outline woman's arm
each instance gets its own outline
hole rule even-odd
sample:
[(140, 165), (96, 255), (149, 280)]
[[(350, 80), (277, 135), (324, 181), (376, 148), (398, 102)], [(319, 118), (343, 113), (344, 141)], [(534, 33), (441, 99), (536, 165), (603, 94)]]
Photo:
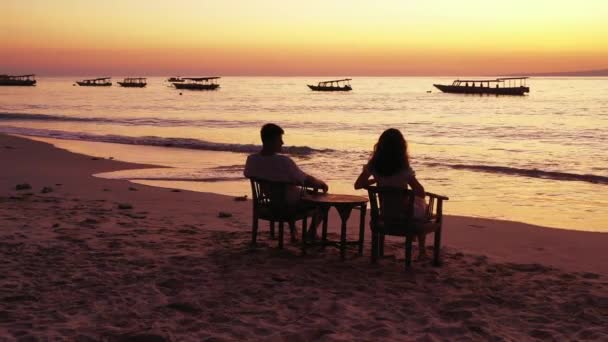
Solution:
[(354, 188), (357, 189), (361, 189), (373, 184), (376, 182), (374, 179), (369, 179), (372, 175), (369, 171), (367, 167), (368, 166), (364, 166), (362, 171), (361, 173), (354, 184)]
[(415, 195), (419, 197), (423, 197), (425, 196), (425, 192), (424, 188), (421, 183), (417, 180), (415, 176), (411, 176), (409, 181), (408, 184), (412, 189), (414, 191)]

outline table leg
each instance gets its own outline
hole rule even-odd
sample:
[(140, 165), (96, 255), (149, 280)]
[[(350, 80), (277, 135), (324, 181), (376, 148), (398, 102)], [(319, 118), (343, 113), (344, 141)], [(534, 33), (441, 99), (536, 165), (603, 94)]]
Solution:
[(341, 228), (340, 245), (340, 249), (341, 259), (343, 260), (345, 259), (346, 245), (346, 224), (352, 210), (354, 206), (350, 205), (336, 205), (336, 208), (339, 214), (341, 221)]
[(360, 221), (359, 242), (359, 256), (363, 255), (364, 242), (365, 222), (366, 210), (367, 206), (365, 203), (361, 205), (360, 210), (361, 208)]
[(322, 207), (321, 212), (322, 210), (322, 217), (323, 221), (322, 230), (322, 241), (325, 242), (327, 241), (328, 221), (328, 214), (330, 207)]

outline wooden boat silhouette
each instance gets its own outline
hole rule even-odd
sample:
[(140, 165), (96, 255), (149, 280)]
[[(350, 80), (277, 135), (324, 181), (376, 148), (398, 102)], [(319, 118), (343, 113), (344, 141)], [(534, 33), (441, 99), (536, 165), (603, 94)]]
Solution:
[(142, 88), (146, 86), (147, 85), (146, 78), (123, 78), (125, 79), (121, 82), (117, 82), (120, 86), (125, 87), (131, 87)]
[(530, 89), (526, 84), (527, 77), (510, 77), (506, 78), (502, 78), (482, 80), (456, 80), (450, 85), (433, 84), (434, 86), (443, 92), (449, 93), (470, 94), (483, 94), (506, 95), (525, 95), (525, 93), (529, 93)]
[(101, 77), (103, 78), (87, 79), (80, 81), (76, 81), (76, 83), (80, 86), (93, 86), (97, 87), (102, 86), (110, 86), (112, 85), (111, 80), (110, 82), (111, 77)]
[(221, 77), (183, 77), (181, 82), (176, 81), (172, 82), (173, 86), (178, 89), (195, 90), (215, 90), (221, 86), (216, 82)]
[(353, 87), (349, 84), (352, 79), (342, 79), (338, 80), (324, 81), (319, 82), (316, 86), (314, 85), (307, 85), (311, 90), (316, 91), (351, 91)]
[(0, 86), (32, 86), (36, 85), (37, 81), (35, 79), (35, 75), (32, 74), (28, 75), (0, 75)]

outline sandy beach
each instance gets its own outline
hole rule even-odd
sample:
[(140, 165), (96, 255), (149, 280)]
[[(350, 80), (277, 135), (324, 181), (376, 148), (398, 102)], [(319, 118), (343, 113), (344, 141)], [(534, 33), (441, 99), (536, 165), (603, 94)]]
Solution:
[[(251, 201), (239, 202), (226, 196), (143, 186), (126, 181), (95, 178), (93, 174), (125, 169), (151, 167), (69, 153), (48, 144), (0, 134), (0, 254), (0, 340), (156, 341), (245, 340), (297, 341), (408, 340), (608, 340), (608, 234), (554, 229), (513, 222), (448, 215), (444, 224), (444, 266), (435, 269), (428, 261), (414, 263), (410, 271), (403, 271), (403, 248), (400, 240), (389, 240), (387, 254), (376, 266), (369, 263), (369, 237), (362, 258), (351, 252), (343, 263), (336, 249), (312, 250), (302, 257), (297, 245), (286, 244), (286, 250), (278, 250), (264, 222), (257, 250), (250, 247)], [(336, 234), (337, 214), (331, 212), (330, 234)], [(355, 237), (357, 220), (350, 220), (350, 231)], [(232, 217), (218, 218), (219, 211), (230, 213)]]

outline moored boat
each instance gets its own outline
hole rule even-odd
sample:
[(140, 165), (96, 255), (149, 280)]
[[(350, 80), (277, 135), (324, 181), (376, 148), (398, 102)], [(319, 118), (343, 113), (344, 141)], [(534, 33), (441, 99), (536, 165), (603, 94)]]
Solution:
[(179, 79), (183, 80), (179, 82), (172, 82), (173, 86), (178, 89), (195, 90), (215, 90), (221, 86), (216, 81), (221, 77), (185, 77)]
[(111, 77), (101, 77), (103, 78), (87, 79), (80, 81), (76, 81), (76, 83), (80, 86), (110, 86), (112, 85), (111, 80), (110, 82)]
[(35, 75), (32, 74), (28, 75), (0, 75), (0, 86), (32, 86), (36, 85), (37, 81), (35, 79)]
[(146, 86), (147, 85), (146, 78), (126, 78), (121, 82), (117, 82), (120, 86), (125, 87), (131, 87), (142, 88)]
[(349, 84), (352, 79), (341, 79), (339, 80), (323, 81), (318, 83), (317, 85), (307, 85), (311, 90), (316, 91), (351, 91), (353, 87)]
[(503, 78), (480, 80), (456, 80), (450, 85), (433, 84), (434, 86), (443, 92), (449, 93), (470, 94), (481, 94), (504, 95), (525, 95), (525, 93), (529, 93), (530, 89), (526, 84), (527, 77), (506, 77), (508, 78)]

